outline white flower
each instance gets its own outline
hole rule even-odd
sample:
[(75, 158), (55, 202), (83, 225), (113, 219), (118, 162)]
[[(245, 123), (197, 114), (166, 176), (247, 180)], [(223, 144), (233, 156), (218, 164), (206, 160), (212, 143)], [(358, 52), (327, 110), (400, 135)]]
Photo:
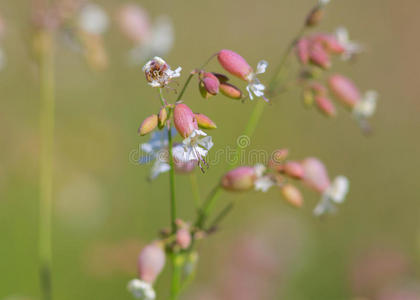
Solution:
[(164, 87), (169, 84), (172, 79), (175, 78), (180, 77), (182, 68), (180, 67), (172, 71), (170, 67), (162, 58), (156, 56), (145, 64), (142, 70), (145, 72), (146, 79), (152, 87)]
[(182, 145), (173, 148), (173, 156), (180, 161), (186, 162), (191, 161), (198, 161), (201, 169), (203, 169), (203, 164), (206, 165), (205, 159), (203, 158), (207, 156), (208, 152), (213, 146), (212, 138), (202, 131), (196, 129), (185, 139), (183, 140)]
[(88, 3), (82, 8), (79, 14), (78, 19), (78, 24), (81, 29), (86, 32), (97, 35), (103, 34), (107, 29), (109, 25), (109, 20), (108, 16), (102, 7), (96, 4)]
[(364, 47), (360, 44), (356, 42), (350, 40), (348, 30), (344, 27), (338, 27), (335, 32), (335, 35), (340, 45), (344, 47), (345, 50), (343, 54), (342, 52), (341, 59), (344, 60), (349, 60), (355, 56), (355, 55), (359, 54), (364, 51)]
[(267, 192), (275, 183), (272, 177), (268, 175), (264, 175), (266, 168), (264, 165), (260, 164), (256, 164), (254, 167), (256, 177), (257, 177), (254, 183), (254, 187), (255, 191)]
[(377, 100), (379, 96), (377, 92), (373, 90), (368, 90), (365, 94), (362, 100), (357, 103), (354, 108), (353, 111), (354, 116), (358, 119), (365, 119), (371, 117), (375, 112), (376, 108)]
[(128, 282), (127, 288), (133, 295), (136, 299), (147, 300), (153, 300), (156, 298), (156, 294), (152, 286), (148, 283), (144, 281), (138, 279), (134, 279)]
[(249, 84), (246, 88), (249, 94), (250, 100), (254, 100), (254, 95), (257, 97), (262, 97), (264, 100), (268, 101), (265, 97), (264, 95), (265, 87), (259, 80), (256, 76), (259, 74), (265, 73), (266, 69), (268, 65), (268, 61), (263, 60), (258, 63), (256, 72), (253, 72), (248, 75), (247, 80)]
[(157, 18), (157, 19), (151, 30), (151, 32), (148, 39), (144, 41), (140, 44), (133, 48), (130, 52), (130, 60), (133, 64), (137, 64), (144, 61), (149, 58), (155, 56), (164, 56), (172, 49), (174, 41), (174, 32), (173, 25), (169, 17), (165, 16), (161, 16)]
[[(161, 131), (157, 131), (153, 132), (149, 141), (141, 145), (141, 150), (148, 155), (140, 157), (139, 163), (142, 164), (150, 163), (151, 161), (155, 161), (151, 169), (150, 178), (152, 180), (156, 178), (159, 174), (164, 173), (170, 170), (170, 166), (168, 163), (168, 137), (168, 131), (165, 127), (165, 129)], [(172, 135), (176, 134), (176, 130), (172, 130), (171, 133)]]
[(336, 204), (340, 204), (343, 203), (348, 192), (349, 188), (349, 180), (344, 176), (337, 176), (331, 184), (327, 189), (322, 196), (321, 200), (315, 208), (314, 213), (317, 217), (328, 213), (334, 213), (336, 210)]

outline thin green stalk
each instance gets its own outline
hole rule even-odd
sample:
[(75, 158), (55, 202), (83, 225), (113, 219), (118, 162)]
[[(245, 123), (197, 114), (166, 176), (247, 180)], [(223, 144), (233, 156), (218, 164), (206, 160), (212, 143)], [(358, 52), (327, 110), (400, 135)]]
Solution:
[(196, 225), (198, 228), (203, 229), (206, 220), (208, 216), (214, 205), (215, 201), (218, 197), (221, 191), (220, 185), (217, 185), (211, 192), (209, 196), (199, 212), (199, 215), (197, 220)]
[(235, 203), (231, 202), (229, 204), (225, 206), (225, 207), (216, 217), (211, 223), (208, 228), (210, 230), (217, 227), (221, 222), (230, 212), (233, 208)]
[(40, 91), (41, 104), (40, 121), (41, 151), (40, 149), (40, 189), (39, 242), (40, 280), (43, 300), (52, 300), (52, 283), (51, 285), (52, 269), (51, 230), (51, 224), (53, 177), (53, 159), (54, 137), (54, 113), (55, 109), (54, 88), (54, 59), (53, 40), (52, 33), (47, 31), (39, 32), (39, 37), (42, 44), (42, 48), (39, 59)]
[(171, 255), (171, 261), (173, 269), (172, 272), (172, 276), (170, 294), (170, 300), (177, 300), (181, 289), (181, 279), (182, 267), (179, 260), (180, 257), (177, 254), (173, 253)]

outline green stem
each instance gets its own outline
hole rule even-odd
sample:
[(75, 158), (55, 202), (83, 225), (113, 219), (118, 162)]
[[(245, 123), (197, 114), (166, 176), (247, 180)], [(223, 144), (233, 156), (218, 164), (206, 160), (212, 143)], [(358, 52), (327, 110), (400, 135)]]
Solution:
[(225, 207), (216, 217), (211, 223), (208, 228), (210, 230), (217, 227), (221, 222), (230, 212), (233, 208), (235, 203), (231, 202), (229, 204), (225, 206)]
[(171, 287), (170, 292), (170, 300), (177, 300), (181, 289), (181, 278), (182, 268), (179, 261), (178, 260), (178, 255), (172, 252), (171, 257), (171, 261), (173, 270), (172, 271)]
[(54, 137), (54, 113), (55, 109), (54, 88), (54, 63), (53, 40), (52, 33), (47, 31), (41, 31), (38, 37), (41, 40), (42, 48), (39, 59), (40, 91), (41, 104), (40, 121), (41, 148), (40, 153), (40, 186), (39, 247), (40, 273), (40, 278), (42, 294), (42, 299), (47, 300), (52, 300), (52, 286), (51, 281), (52, 273), (51, 224), (53, 177), (53, 159)]
[(221, 191), (220, 185), (217, 185), (211, 192), (209, 196), (206, 200), (199, 212), (199, 215), (197, 220), (196, 225), (199, 229), (203, 229), (204, 228), (205, 222), (214, 205), (215, 201), (218, 197)]
[(169, 159), (170, 167), (169, 174), (170, 196), (170, 207), (171, 225), (172, 233), (176, 233), (176, 214), (177, 216), (176, 209), (175, 186), (175, 175), (174, 168), (173, 153), (172, 155), (173, 149), (173, 143), (171, 131), (171, 125), (169, 125), (168, 132), (168, 137)]

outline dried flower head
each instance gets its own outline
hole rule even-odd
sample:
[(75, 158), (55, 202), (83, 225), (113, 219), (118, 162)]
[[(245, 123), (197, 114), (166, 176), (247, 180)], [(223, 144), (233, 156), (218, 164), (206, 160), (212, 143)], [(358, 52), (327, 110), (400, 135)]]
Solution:
[(168, 85), (174, 77), (175, 78), (180, 77), (182, 68), (180, 67), (172, 71), (170, 67), (162, 58), (156, 56), (145, 64), (142, 70), (145, 73), (146, 79), (151, 87), (164, 87)]

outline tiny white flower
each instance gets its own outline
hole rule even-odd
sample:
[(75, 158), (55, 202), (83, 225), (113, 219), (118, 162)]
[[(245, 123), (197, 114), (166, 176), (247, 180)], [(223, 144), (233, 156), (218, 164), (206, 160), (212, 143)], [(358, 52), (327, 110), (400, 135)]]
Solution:
[(275, 183), (272, 177), (268, 175), (264, 175), (266, 168), (267, 167), (262, 164), (256, 164), (254, 167), (256, 178), (256, 179), (254, 183), (254, 187), (255, 191), (267, 192), (271, 187), (275, 185)]
[(257, 77), (258, 74), (266, 73), (265, 72), (268, 65), (268, 61), (263, 60), (258, 63), (258, 64), (255, 72), (250, 73), (247, 78), (248, 84), (246, 88), (249, 94), (250, 100), (254, 100), (254, 95), (257, 97), (262, 97), (264, 100), (269, 101), (264, 97), (265, 86), (261, 83)]
[(379, 95), (376, 91), (372, 90), (366, 92), (362, 100), (357, 103), (354, 108), (353, 111), (354, 116), (359, 119), (365, 119), (370, 117), (375, 113), (377, 101)]
[(206, 163), (204, 159), (207, 155), (209, 150), (213, 147), (212, 137), (207, 135), (205, 132), (196, 129), (185, 139), (183, 141), (181, 147), (174, 147), (173, 152), (173, 156), (180, 161), (186, 162), (191, 161), (198, 161), (201, 168), (203, 164), (206, 165)]
[(132, 294), (136, 299), (145, 300), (153, 300), (156, 298), (156, 294), (153, 288), (150, 283), (138, 279), (134, 279), (130, 281), (129, 282), (127, 286), (128, 291), (132, 293)]
[(259, 163), (254, 166), (255, 173), (257, 177), (262, 177), (265, 172), (267, 168), (262, 164)]
[(364, 47), (360, 44), (356, 42), (350, 40), (348, 30), (344, 27), (338, 27), (335, 32), (335, 36), (336, 36), (338, 42), (343, 46), (345, 50), (343, 54), (342, 52), (341, 59), (344, 60), (349, 60), (356, 55), (361, 53), (364, 51)]
[(93, 3), (89, 3), (83, 6), (79, 14), (78, 19), (78, 25), (82, 30), (92, 34), (99, 35), (104, 33), (108, 28), (109, 24), (109, 20), (108, 16), (102, 7)]
[(317, 206), (315, 207), (314, 211), (314, 215), (319, 216), (329, 213), (335, 213), (337, 209), (336, 204), (340, 204), (343, 203), (348, 192), (349, 188), (349, 180), (344, 176), (337, 176), (331, 184), (323, 194), (321, 199)]
[(182, 68), (180, 67), (172, 71), (170, 67), (162, 58), (156, 56), (145, 64), (142, 70), (145, 72), (146, 79), (152, 87), (164, 87), (169, 84), (172, 79), (175, 78), (180, 77)]

